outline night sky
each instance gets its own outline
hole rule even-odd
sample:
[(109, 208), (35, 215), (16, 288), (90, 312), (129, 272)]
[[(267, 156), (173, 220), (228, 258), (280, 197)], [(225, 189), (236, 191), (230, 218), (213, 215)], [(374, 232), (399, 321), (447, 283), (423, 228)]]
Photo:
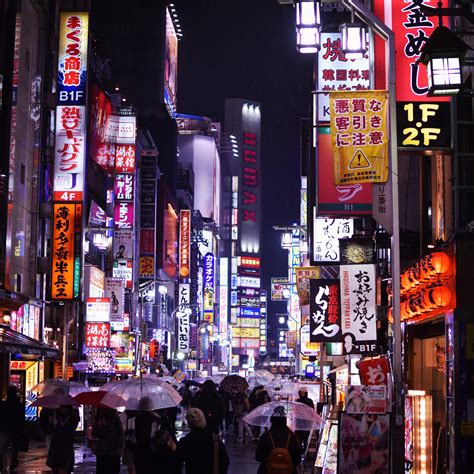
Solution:
[[(280, 247), (280, 235), (272, 229), (272, 225), (286, 225), (299, 221), (300, 181), (299, 144), (299, 117), (310, 117), (312, 68), (311, 58), (295, 51), (294, 10), (291, 5), (279, 5), (276, 0), (176, 0), (175, 4), (184, 36), (179, 44), (178, 87), (178, 112), (207, 116), (223, 123), (224, 111), (224, 101), (225, 97), (248, 98), (262, 103), (262, 126), (263, 236), (263, 260), (262, 287), (268, 289), (270, 276), (285, 276), (287, 272), (287, 254)], [(284, 312), (285, 306), (274, 306), (274, 311)]]

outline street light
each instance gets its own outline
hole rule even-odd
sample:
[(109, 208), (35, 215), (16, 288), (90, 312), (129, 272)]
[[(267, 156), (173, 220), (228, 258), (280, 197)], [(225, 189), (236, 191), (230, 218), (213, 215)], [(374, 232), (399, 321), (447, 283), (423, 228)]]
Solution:
[(353, 22), (351, 23), (345, 23), (340, 25), (340, 30), (342, 38), (342, 51), (347, 59), (362, 59), (368, 50), (366, 35), (366, 29), (362, 24)]
[(297, 49), (300, 53), (307, 54), (316, 53), (320, 48), (320, 29), (321, 25), (320, 12), (320, 2), (316, 0), (298, 0), (296, 3), (296, 21), (297, 43)]

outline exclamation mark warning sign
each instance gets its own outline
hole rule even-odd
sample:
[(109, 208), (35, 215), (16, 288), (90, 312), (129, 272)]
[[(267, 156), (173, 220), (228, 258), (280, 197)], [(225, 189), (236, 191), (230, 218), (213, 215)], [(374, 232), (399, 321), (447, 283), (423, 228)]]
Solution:
[(370, 162), (362, 150), (357, 150), (354, 155), (349, 164), (348, 168), (352, 170), (363, 169), (372, 167)]

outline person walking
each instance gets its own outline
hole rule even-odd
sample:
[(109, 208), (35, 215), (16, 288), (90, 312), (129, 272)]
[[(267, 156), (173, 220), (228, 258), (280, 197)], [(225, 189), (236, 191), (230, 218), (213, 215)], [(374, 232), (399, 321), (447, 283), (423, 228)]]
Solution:
[(96, 474), (120, 474), (121, 458), (124, 446), (124, 432), (122, 423), (115, 409), (99, 408), (98, 409), (92, 428), (92, 437), (97, 440), (94, 451), (96, 456)]
[(249, 404), (248, 399), (245, 393), (240, 392), (237, 387), (232, 387), (232, 402), (235, 424), (237, 425), (238, 435), (238, 440), (244, 442), (244, 434), (247, 441), (251, 441), (253, 437), (252, 431), (248, 424), (244, 421), (244, 417), (248, 414), (249, 410)]
[(194, 400), (193, 407), (198, 408), (204, 413), (206, 420), (206, 429), (210, 430), (213, 433), (218, 434), (221, 423), (225, 415), (225, 409), (223, 400), (217, 393), (216, 386), (212, 380), (206, 380), (203, 385), (202, 390)]
[(24, 432), (25, 418), (25, 407), (18, 395), (16, 387), (12, 385), (8, 388), (6, 399), (0, 403), (0, 471), (4, 470), (4, 457), (10, 447), (11, 453), (10, 469), (14, 469), (19, 466), (18, 457), (18, 447), (19, 439)]
[[(306, 405), (314, 410), (315, 408), (313, 400), (308, 396), (308, 389), (305, 385), (299, 388), (298, 392), (299, 398), (295, 401)], [(310, 431), (297, 430), (296, 433), (302, 444), (302, 448), (304, 453), (306, 452)]]
[(257, 474), (273, 474), (277, 472), (281, 474), (297, 474), (297, 467), (301, 461), (301, 445), (298, 438), (287, 426), (287, 420), (284, 411), (277, 411), (270, 419), (271, 427), (260, 436), (257, 446), (255, 458), (260, 464)]
[(176, 457), (175, 474), (181, 474), (184, 465), (186, 474), (226, 474), (229, 466), (230, 461), (225, 446), (219, 439), (217, 435), (206, 429), (206, 419), (204, 414), (199, 408), (190, 408), (186, 414), (187, 423), (191, 431), (178, 442), (176, 453)]
[(48, 417), (48, 423), (45, 430), (51, 437), (46, 463), (52, 470), (53, 474), (66, 474), (74, 471), (74, 435), (80, 419), (78, 410), (69, 405), (62, 405), (56, 410), (54, 414)]

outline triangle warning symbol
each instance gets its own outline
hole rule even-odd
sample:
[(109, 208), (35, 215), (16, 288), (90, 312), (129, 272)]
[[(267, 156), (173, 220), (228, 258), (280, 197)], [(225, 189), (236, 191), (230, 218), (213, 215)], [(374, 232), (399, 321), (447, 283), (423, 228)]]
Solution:
[(363, 169), (372, 167), (370, 162), (362, 150), (358, 149), (355, 153), (349, 164), (348, 168), (352, 170)]

